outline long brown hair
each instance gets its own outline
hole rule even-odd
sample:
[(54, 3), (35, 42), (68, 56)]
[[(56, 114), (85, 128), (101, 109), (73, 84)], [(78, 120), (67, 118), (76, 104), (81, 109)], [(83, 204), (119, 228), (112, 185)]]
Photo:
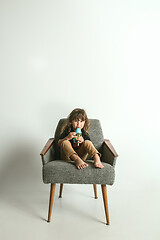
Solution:
[(71, 112), (66, 120), (66, 121), (63, 127), (62, 128), (61, 133), (66, 130), (70, 131), (72, 127), (72, 122), (73, 120), (77, 120), (82, 119), (80, 120), (85, 121), (85, 123), (83, 129), (87, 134), (90, 126), (90, 122), (88, 118), (85, 110), (83, 109), (77, 108), (75, 109)]

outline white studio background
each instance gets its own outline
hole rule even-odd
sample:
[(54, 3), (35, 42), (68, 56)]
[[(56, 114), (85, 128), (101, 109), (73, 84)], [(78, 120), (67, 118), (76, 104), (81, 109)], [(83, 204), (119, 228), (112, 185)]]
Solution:
[(32, 164), (40, 168), (34, 168), (40, 176), (41, 166), (39, 154), (48, 138), (53, 136), (59, 118), (66, 117), (76, 107), (84, 108), (87, 112), (89, 118), (98, 118), (101, 122), (105, 138), (110, 139), (119, 155), (117, 162), (117, 186), (129, 190), (128, 183), (131, 190), (142, 189), (147, 191), (151, 188), (155, 189), (155, 198), (160, 197), (156, 195), (160, 189), (159, 184), (160, 150), (160, 115), (159, 106), (160, 98), (159, 89), (160, 73), (159, 69), (160, 61), (160, 0), (154, 0), (124, 0), (120, 1), (116, 0), (111, 1), (105, 0), (44, 0), (30, 0), (26, 1), (20, 0), (0, 0), (0, 7), (0, 87), (1, 122), (0, 126), (1, 140), (0, 148), (1, 156), (0, 161), (1, 171), (4, 171), (6, 164), (14, 166), (13, 158), (23, 157)]

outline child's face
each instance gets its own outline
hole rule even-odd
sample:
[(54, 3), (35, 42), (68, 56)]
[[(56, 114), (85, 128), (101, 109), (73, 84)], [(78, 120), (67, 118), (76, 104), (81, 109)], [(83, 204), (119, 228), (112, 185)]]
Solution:
[(85, 124), (85, 121), (83, 121), (81, 119), (77, 120), (73, 120), (72, 122), (72, 126), (75, 132), (76, 128), (84, 129), (83, 128)]

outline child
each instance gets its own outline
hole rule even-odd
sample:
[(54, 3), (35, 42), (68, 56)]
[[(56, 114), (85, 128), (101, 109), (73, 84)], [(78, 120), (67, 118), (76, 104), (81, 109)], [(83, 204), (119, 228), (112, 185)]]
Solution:
[[(76, 108), (69, 115), (66, 121), (66, 123), (62, 130), (62, 133), (58, 142), (58, 145), (60, 148), (61, 159), (68, 161), (69, 161), (73, 160), (75, 163), (77, 168), (80, 169), (87, 167), (88, 165), (85, 161), (87, 157), (88, 153), (92, 159), (93, 158), (94, 162), (94, 166), (98, 168), (102, 168), (104, 167), (101, 162), (100, 159), (101, 154), (99, 153), (90, 140), (90, 135), (89, 137), (88, 130), (90, 125), (89, 120), (86, 113), (84, 109)], [(79, 142), (78, 146), (74, 144), (74, 139), (76, 135), (76, 128), (80, 128), (82, 133), (82, 136), (78, 137), (77, 139)]]

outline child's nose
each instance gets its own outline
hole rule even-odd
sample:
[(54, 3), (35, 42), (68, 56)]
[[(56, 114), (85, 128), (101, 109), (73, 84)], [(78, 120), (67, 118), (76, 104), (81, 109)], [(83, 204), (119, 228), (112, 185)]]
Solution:
[(80, 125), (80, 121), (78, 121), (78, 128)]

